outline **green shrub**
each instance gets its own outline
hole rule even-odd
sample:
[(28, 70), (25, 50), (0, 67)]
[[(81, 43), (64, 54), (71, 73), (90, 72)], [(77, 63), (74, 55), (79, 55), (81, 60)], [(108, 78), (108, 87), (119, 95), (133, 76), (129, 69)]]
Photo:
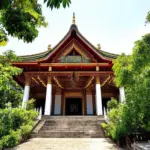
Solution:
[(33, 99), (28, 100), (27, 103), (26, 110), (33, 110), (35, 107), (35, 99), (31, 98)]
[(101, 126), (105, 131), (108, 126), (108, 124), (106, 123), (102, 123)]
[(25, 126), (21, 126), (20, 131), (21, 129), (21, 134), (22, 138), (21, 136), (21, 141), (24, 141), (28, 139), (29, 135), (30, 134), (32, 130), (32, 126), (30, 125), (23, 125)]
[(0, 149), (1, 147), (3, 148), (8, 147), (12, 147), (16, 145), (21, 141), (23, 141), (27, 139), (31, 131), (34, 124), (34, 120), (35, 120), (37, 116), (37, 112), (32, 110), (26, 110), (22, 108), (15, 108), (9, 109), (11, 108), (8, 108), (4, 109), (0, 109), (0, 140)]
[(20, 132), (18, 131), (11, 131), (9, 135), (4, 136), (2, 139), (2, 148), (9, 148), (14, 146), (18, 144), (20, 140)]
[(114, 108), (117, 108), (118, 104), (118, 101), (116, 99), (112, 98), (110, 102), (109, 100), (107, 103), (107, 107), (109, 111), (110, 110)]
[[(107, 115), (108, 115), (109, 120), (108, 124), (104, 123), (106, 124), (102, 124), (102, 126), (104, 129), (105, 131), (106, 129), (106, 135), (110, 137), (114, 140), (116, 140), (120, 139), (123, 134), (124, 126), (122, 126), (122, 108), (123, 110), (122, 106), (123, 107), (122, 105), (118, 105), (118, 106), (119, 107), (115, 108), (110, 109), (110, 110)], [(121, 123), (121, 127), (120, 125)]]
[(1, 139), (0, 141), (0, 150), (2, 150), (3, 146), (3, 143)]

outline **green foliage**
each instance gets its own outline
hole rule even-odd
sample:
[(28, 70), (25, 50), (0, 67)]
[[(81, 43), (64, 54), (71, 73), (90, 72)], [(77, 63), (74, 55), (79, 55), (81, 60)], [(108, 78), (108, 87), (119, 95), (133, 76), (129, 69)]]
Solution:
[(15, 145), (19, 144), (20, 137), (20, 133), (16, 131), (11, 131), (9, 135), (4, 136), (2, 139), (2, 145), (1, 143), (2, 147), (3, 148), (9, 148), (14, 146)]
[(33, 126), (31, 125), (25, 125), (20, 127), (21, 133), (21, 141), (26, 141), (29, 137), (30, 132), (31, 133)]
[[(1, 24), (0, 33), (0, 46), (3, 46), (7, 44), (8, 40), (7, 35), (10, 35), (19, 39), (23, 40), (23, 41), (28, 43), (33, 41), (38, 35), (38, 28), (41, 27), (46, 27), (47, 25), (45, 18), (42, 13), (42, 7), (38, 2), (37, 0), (1, 0), (0, 5), (0, 26)], [(49, 6), (51, 9), (56, 8), (60, 8), (61, 3), (65, 9), (71, 2), (70, 0), (44, 0), (44, 3), (46, 3), (48, 8)]]
[(12, 60), (13, 61), (17, 61), (19, 60), (17, 56), (15, 55), (13, 51), (7, 51), (3, 54), (5, 55), (0, 55), (0, 108), (4, 108), (6, 103), (11, 102), (13, 108), (19, 105), (21, 101), (22, 97), (22, 89), (14, 80), (14, 76), (18, 75), (22, 73), (22, 70), (11, 65)]
[(112, 98), (110, 102), (109, 100), (107, 103), (107, 106), (108, 110), (115, 108), (117, 108), (118, 104), (118, 101), (116, 99)]
[[(34, 0), (30, 1), (25, 0), (21, 1), (17, 0), (13, 0), (8, 6), (6, 9), (2, 9), (0, 12), (0, 23), (5, 30), (7, 31), (7, 35), (10, 35), (19, 39), (21, 39), (25, 42), (31, 42), (38, 36), (38, 32), (37, 28), (42, 26), (46, 27), (47, 23), (46, 24), (45, 19), (42, 15), (41, 5), (36, 2), (38, 1)], [(6, 37), (6, 34), (5, 35)]]
[(70, 7), (69, 6), (71, 2), (71, 0), (44, 0), (44, 3), (47, 3), (47, 7), (50, 7), (51, 9), (55, 8), (59, 9), (57, 8), (60, 8), (61, 3), (65, 9), (66, 6)]
[(150, 10), (147, 14), (145, 23), (148, 24), (146, 23), (150, 23)]
[[(128, 82), (129, 83), (131, 83), (131, 80), (130, 79), (132, 78), (131, 69), (132, 69), (131, 64), (130, 66), (132, 60), (130, 56), (126, 56), (125, 54), (121, 54), (114, 62), (113, 70), (115, 75), (115, 79), (114, 80), (117, 86), (120, 87), (124, 85)], [(128, 75), (128, 79), (127, 77)]]
[(8, 40), (7, 36), (4, 30), (2, 29), (0, 29), (0, 46), (5, 46), (7, 44)]
[(106, 126), (107, 134), (110, 136), (115, 140), (119, 140), (123, 137), (131, 135), (138, 133), (149, 132), (150, 130), (150, 76), (150, 34), (146, 34), (148, 35), (143, 36), (141, 40), (135, 42), (135, 46), (134, 46), (132, 55), (128, 56), (124, 54), (118, 57), (118, 58), (115, 62), (113, 68), (115, 76), (115, 82), (117, 86), (121, 86), (125, 87), (126, 101), (124, 104), (120, 105), (116, 108), (111, 109), (108, 114), (109, 121), (110, 121), (107, 127)]
[(101, 125), (104, 130), (106, 129), (108, 125), (106, 123), (102, 123)]
[(118, 140), (125, 136), (129, 134), (131, 134), (132, 130), (134, 132), (133, 128), (131, 124), (130, 116), (126, 116), (125, 109), (125, 108), (124, 104), (120, 105), (119, 104), (117, 108), (115, 108), (111, 109), (108, 113), (108, 117), (110, 121), (106, 127), (107, 135), (111, 137), (113, 138), (111, 139)]
[(15, 146), (16, 145), (20, 142), (25, 140), (28, 138), (29, 134), (31, 131), (34, 124), (34, 121), (37, 116), (37, 112), (36, 112), (32, 110), (26, 110), (22, 108), (16, 108), (10, 109), (12, 108), (8, 108), (4, 109), (0, 109), (0, 114), (1, 118), (0, 119), (0, 144), (2, 148), (11, 147)]
[(35, 99), (31, 98), (33, 99), (28, 100), (26, 106), (27, 104), (26, 109), (27, 110), (33, 110), (35, 107), (35, 101), (36, 103)]

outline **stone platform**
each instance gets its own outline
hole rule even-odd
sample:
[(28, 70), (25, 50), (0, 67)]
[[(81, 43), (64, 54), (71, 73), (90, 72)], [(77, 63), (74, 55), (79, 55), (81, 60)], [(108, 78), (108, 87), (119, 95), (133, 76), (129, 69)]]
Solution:
[(33, 137), (42, 138), (103, 138), (105, 137), (100, 125), (104, 120), (103, 116), (43, 116), (42, 119), (34, 130), (32, 136), (31, 134), (32, 139)]
[(8, 150), (120, 150), (110, 139), (106, 138), (71, 138), (34, 138), (32, 139), (31, 139), (25, 143), (22, 144), (14, 148)]

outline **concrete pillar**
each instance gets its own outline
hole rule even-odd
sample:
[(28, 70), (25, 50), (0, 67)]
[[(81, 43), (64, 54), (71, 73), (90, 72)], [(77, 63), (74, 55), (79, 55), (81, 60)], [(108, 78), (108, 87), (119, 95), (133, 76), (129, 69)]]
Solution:
[(22, 104), (22, 108), (26, 109), (26, 104), (29, 99), (29, 97), (30, 87), (28, 83), (26, 86), (25, 84), (24, 90), (24, 94)]
[(86, 98), (87, 110), (87, 115), (93, 115), (93, 105), (92, 94), (86, 94)]
[(119, 90), (119, 98), (121, 103), (123, 103), (125, 100), (125, 92), (124, 87), (120, 87)]
[(54, 108), (54, 115), (60, 115), (61, 113), (61, 95), (59, 94), (60, 95), (56, 94), (55, 97), (55, 101), (54, 105), (55, 103)]
[(102, 99), (101, 88), (100, 81), (99, 77), (96, 77), (96, 114), (99, 115), (103, 115), (102, 106)]
[(44, 115), (51, 115), (51, 110), (52, 106), (51, 108), (52, 104), (52, 90), (51, 77), (48, 77), (48, 81), (47, 85), (46, 94), (45, 106), (45, 110)]

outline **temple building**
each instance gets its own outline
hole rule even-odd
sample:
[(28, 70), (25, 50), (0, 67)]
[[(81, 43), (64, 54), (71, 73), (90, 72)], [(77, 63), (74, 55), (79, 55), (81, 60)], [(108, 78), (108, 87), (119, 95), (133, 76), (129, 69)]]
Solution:
[(75, 15), (73, 15), (73, 21), (71, 26), (68, 32), (60, 42), (53, 48), (49, 45), (47, 51), (37, 54), (29, 55), (25, 56), (21, 56), (21, 62), (14, 62), (13, 65), (23, 69), (23, 73), (15, 77), (15, 79), (20, 85), (24, 87), (24, 94), (23, 98), (22, 107), (26, 108), (26, 102), (32, 98), (36, 99), (36, 107), (38, 108), (42, 107), (43, 115), (103, 115), (107, 102), (113, 97), (117, 99), (122, 101), (124, 97), (124, 91), (123, 87), (119, 88), (116, 87), (113, 81), (114, 79), (114, 75), (112, 69), (113, 64), (113, 60), (117, 58), (118, 55), (101, 50), (100, 44), (96, 47), (91, 44), (79, 31), (77, 26), (75, 22)]

